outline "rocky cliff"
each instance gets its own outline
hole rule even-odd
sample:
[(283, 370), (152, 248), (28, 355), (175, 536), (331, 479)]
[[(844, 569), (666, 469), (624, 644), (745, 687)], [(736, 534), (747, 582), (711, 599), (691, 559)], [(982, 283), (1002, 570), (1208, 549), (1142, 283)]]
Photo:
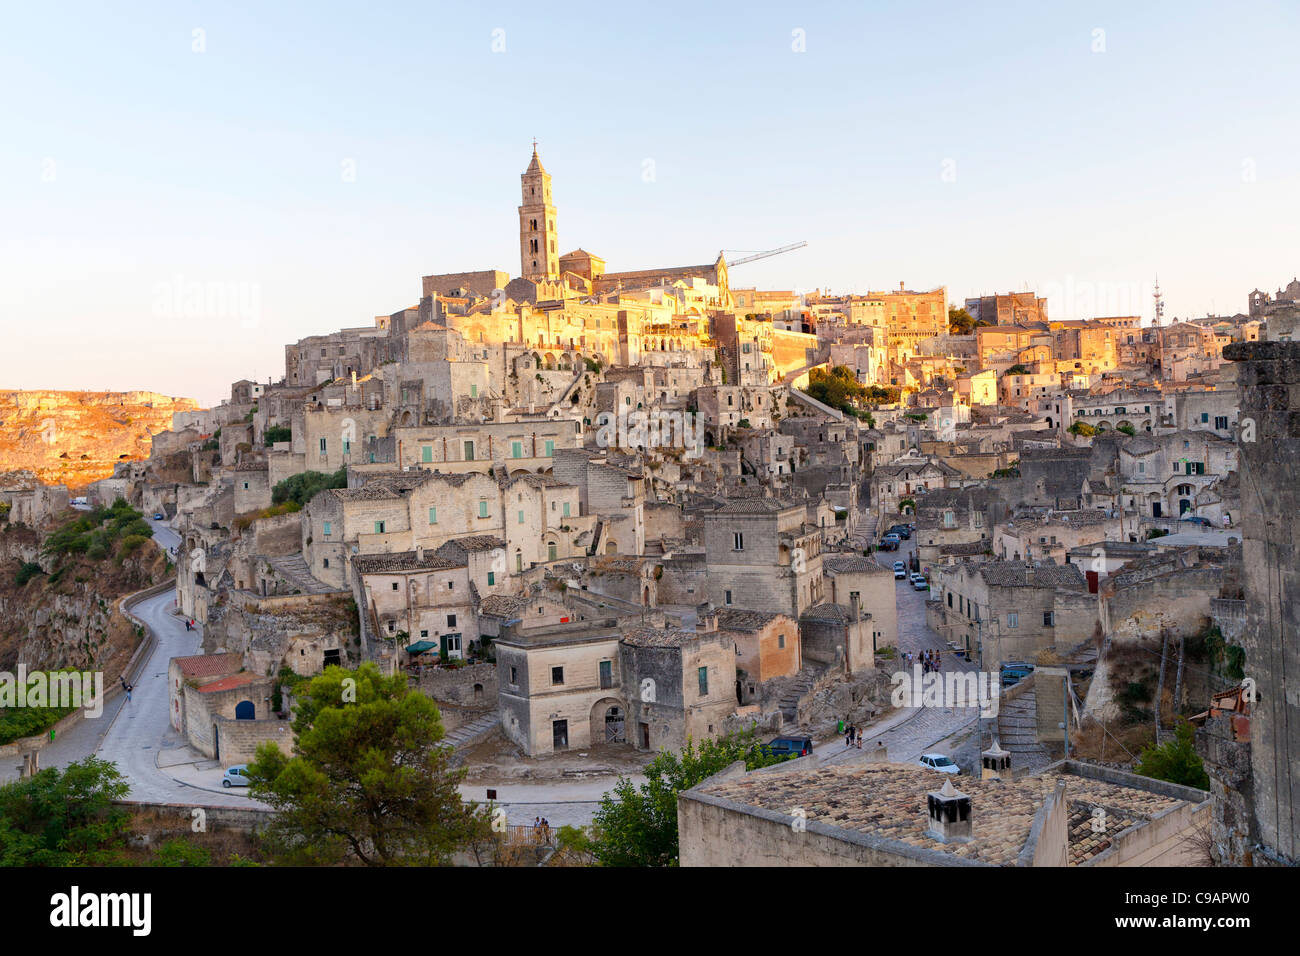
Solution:
[(24, 469), (33, 471), (46, 484), (65, 484), (74, 490), (110, 475), (118, 461), (149, 458), (153, 434), (170, 429), (173, 412), (196, 410), (199, 406), (193, 399), (169, 397), (150, 392), (110, 392), (0, 391), (0, 471)]
[[(30, 671), (68, 667), (80, 670), (103, 670), (107, 681), (116, 681), (140, 638), (133, 625), (118, 612), (117, 601), (122, 596), (162, 582), (167, 575), (167, 557), (151, 540), (124, 555), (121, 546), (98, 561), (84, 554), (67, 556), (56, 563), (41, 553), (49, 534), (0, 522), (0, 671), (14, 672), (20, 662)], [(31, 564), (41, 564), (44, 572), (32, 573)]]

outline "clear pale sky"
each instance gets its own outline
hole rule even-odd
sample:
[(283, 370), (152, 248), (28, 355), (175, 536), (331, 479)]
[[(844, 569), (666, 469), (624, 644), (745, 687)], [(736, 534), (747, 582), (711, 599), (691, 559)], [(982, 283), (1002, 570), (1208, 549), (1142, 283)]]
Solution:
[[(281, 377), (284, 342), (353, 325), (417, 302), (422, 274), (492, 268), (517, 272), (518, 183), (535, 137), (554, 184), (561, 252), (584, 246), (617, 270), (710, 261), (719, 249), (761, 250), (807, 239), (809, 248), (735, 269), (733, 285), (805, 291), (948, 287), (950, 298), (1028, 288), (1048, 294), (1053, 317), (1151, 313), (1150, 286), (1157, 273), (1170, 317), (1244, 311), (1251, 288), (1273, 291), (1300, 271), (1300, 7), (1293, 3), (511, 3), (172, 3), (9, 4), (0, 41), (0, 388), (149, 389), (216, 403), (234, 379)], [(197, 283), (203, 298), (173, 294)]]

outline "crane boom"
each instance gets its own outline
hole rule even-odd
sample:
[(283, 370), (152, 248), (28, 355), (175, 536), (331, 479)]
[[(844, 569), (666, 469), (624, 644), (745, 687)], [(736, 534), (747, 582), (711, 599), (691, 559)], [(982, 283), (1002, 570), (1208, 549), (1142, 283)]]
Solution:
[(742, 256), (728, 263), (728, 268), (733, 268), (738, 265), (773, 256), (807, 246), (807, 241), (801, 241), (770, 250), (757, 252), (752, 254)]

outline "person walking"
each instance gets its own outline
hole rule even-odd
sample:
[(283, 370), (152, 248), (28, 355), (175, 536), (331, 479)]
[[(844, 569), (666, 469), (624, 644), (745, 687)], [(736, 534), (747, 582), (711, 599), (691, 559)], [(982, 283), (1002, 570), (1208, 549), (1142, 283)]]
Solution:
[(859, 728), (857, 734), (856, 743), (857, 749), (861, 750), (862, 748), (864, 736), (862, 729)]

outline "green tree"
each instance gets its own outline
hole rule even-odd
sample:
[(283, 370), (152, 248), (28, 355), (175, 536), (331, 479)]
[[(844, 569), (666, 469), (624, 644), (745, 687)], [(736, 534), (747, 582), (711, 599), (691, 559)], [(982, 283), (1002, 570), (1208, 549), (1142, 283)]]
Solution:
[(1096, 430), (1093, 426), (1081, 421), (1075, 421), (1067, 430), (1072, 434), (1083, 437), (1091, 437), (1096, 434)]
[(342, 468), (331, 475), (314, 471), (308, 471), (293, 475), (276, 484), (272, 491), (272, 502), (276, 505), (288, 502), (293, 502), (300, 506), (304, 506), (320, 491), (337, 488), (345, 488), (347, 484), (346, 468)]
[(1004, 374), (1009, 375), (1022, 375), (1029, 374), (1029, 369), (1023, 364), (1017, 363), (1008, 368)]
[(601, 866), (665, 867), (678, 865), (679, 841), (677, 822), (677, 795), (719, 772), (738, 760), (744, 760), (748, 770), (785, 761), (787, 757), (773, 755), (765, 745), (757, 743), (755, 731), (751, 731), (703, 741), (697, 748), (691, 739), (680, 753), (661, 751), (645, 768), (647, 782), (638, 787), (626, 778), (620, 778), (613, 791), (604, 795), (595, 816), (590, 851)]
[(1190, 723), (1184, 722), (1178, 726), (1173, 738), (1158, 746), (1151, 744), (1144, 749), (1135, 768), (1138, 774), (1208, 791), (1210, 783), (1202, 761), (1195, 751), (1194, 730)]
[(966, 335), (971, 333), (975, 327), (975, 321), (966, 309), (962, 307), (950, 306), (948, 313), (950, 334), (959, 335)]
[(269, 447), (278, 442), (286, 442), (292, 440), (292, 430), (290, 426), (283, 426), (279, 425), (266, 428), (264, 436), (264, 444)]
[(491, 831), (487, 808), (464, 803), (457, 788), (466, 771), (451, 769), (452, 751), (440, 743), (444, 734), (438, 710), (429, 698), (409, 688), (405, 675), (384, 676), (370, 662), (351, 672), (332, 665), (297, 691), (293, 728), (296, 738), (293, 756), (287, 756), (273, 743), (262, 744), (248, 770), (251, 794), (279, 811), (269, 830), (268, 850), (283, 862), (312, 865), (355, 860), (367, 865), (445, 865), (455, 850)]
[(112, 864), (124, 845), (129, 823), (129, 813), (113, 802), (124, 798), (130, 788), (113, 763), (90, 757), (61, 769), (45, 769), (32, 776), (0, 787), (0, 866), (75, 866)]

